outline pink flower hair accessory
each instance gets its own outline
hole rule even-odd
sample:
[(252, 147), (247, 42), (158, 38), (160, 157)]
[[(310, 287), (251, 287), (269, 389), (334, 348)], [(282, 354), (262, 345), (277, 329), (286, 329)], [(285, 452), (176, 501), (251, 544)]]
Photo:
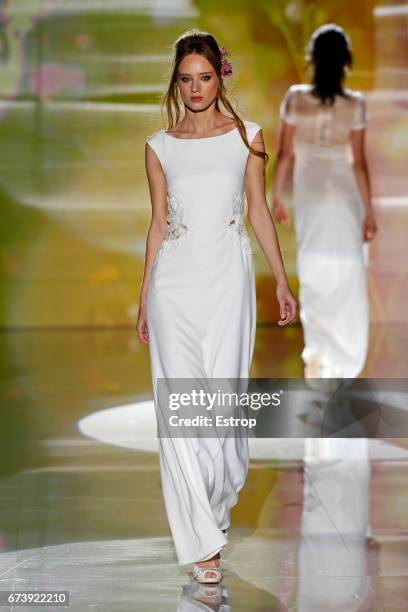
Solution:
[(230, 53), (224, 46), (220, 46), (219, 49), (221, 53), (221, 62), (222, 66), (221, 71), (223, 76), (227, 78), (233, 75), (233, 68), (229, 58), (230, 58)]

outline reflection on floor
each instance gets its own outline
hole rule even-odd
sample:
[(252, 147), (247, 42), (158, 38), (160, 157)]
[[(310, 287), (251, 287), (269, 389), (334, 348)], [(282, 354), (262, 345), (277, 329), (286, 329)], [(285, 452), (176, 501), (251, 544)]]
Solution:
[[(247, 482), (232, 513), (230, 540), (224, 555), (225, 578), (221, 586), (204, 589), (192, 582), (191, 569), (178, 567), (161, 497), (159, 466), (152, 425), (148, 351), (135, 340), (134, 330), (76, 331), (37, 331), (4, 333), (1, 337), (2, 370), (7, 382), (2, 384), (0, 508), (0, 590), (68, 589), (71, 609), (167, 611), (206, 610), (300, 610), (304, 611), (355, 610), (404, 610), (408, 606), (406, 556), (407, 546), (406, 530), (408, 444), (402, 439), (374, 440), (271, 439), (251, 440), (251, 462)], [(270, 376), (284, 376), (286, 355), (301, 343), (301, 330), (297, 326), (289, 330), (258, 328), (253, 377)], [(291, 375), (301, 377), (301, 361)], [(131, 424), (141, 433), (136, 443)], [(271, 347), (276, 347), (277, 358), (271, 356)]]

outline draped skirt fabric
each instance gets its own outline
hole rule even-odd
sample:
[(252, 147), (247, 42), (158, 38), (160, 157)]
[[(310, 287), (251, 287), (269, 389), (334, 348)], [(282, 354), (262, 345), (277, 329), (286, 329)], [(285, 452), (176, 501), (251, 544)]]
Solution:
[[(167, 378), (248, 378), (255, 340), (256, 318), (255, 282), (252, 255), (245, 249), (238, 233), (224, 229), (213, 240), (196, 244), (191, 236), (186, 235), (169, 256), (160, 257), (153, 267), (149, 285), (147, 301), (150, 357), (156, 411), (162, 410), (158, 395), (158, 379)], [(247, 437), (238, 430), (224, 437), (159, 437), (160, 466), (163, 498), (175, 546), (179, 564), (197, 562), (211, 557), (222, 549), (229, 540), (222, 530), (228, 528), (230, 523), (230, 509), (237, 503), (238, 493), (246, 479), (249, 458)]]

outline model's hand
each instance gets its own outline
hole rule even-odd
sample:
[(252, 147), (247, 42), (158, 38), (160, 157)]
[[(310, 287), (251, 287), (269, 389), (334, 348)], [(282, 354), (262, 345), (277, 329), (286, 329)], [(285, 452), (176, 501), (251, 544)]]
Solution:
[(143, 343), (148, 344), (149, 340), (147, 320), (146, 307), (142, 302), (139, 306), (139, 311), (137, 323), (136, 327), (139, 340)]
[(368, 212), (365, 216), (363, 224), (363, 241), (369, 241), (373, 239), (378, 230), (374, 214), (373, 212)]
[(279, 223), (286, 226), (290, 226), (289, 218), (285, 207), (282, 201), (278, 198), (274, 198), (273, 205), (273, 211), (272, 209), (273, 218)]
[(288, 286), (286, 282), (282, 284), (278, 284), (276, 291), (277, 298), (280, 306), (280, 312), (281, 318), (278, 322), (278, 325), (283, 326), (292, 323), (296, 318), (296, 313), (297, 303)]

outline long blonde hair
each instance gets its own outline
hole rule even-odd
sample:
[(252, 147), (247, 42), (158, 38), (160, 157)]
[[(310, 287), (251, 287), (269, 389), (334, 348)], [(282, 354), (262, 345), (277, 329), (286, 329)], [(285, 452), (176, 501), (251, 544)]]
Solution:
[(243, 141), (248, 149), (254, 154), (263, 158), (266, 163), (269, 158), (267, 153), (255, 149), (249, 144), (244, 123), (233, 107), (227, 96), (225, 85), (222, 76), (222, 56), (216, 39), (208, 32), (193, 29), (185, 32), (175, 41), (173, 51), (174, 51), (170, 81), (168, 88), (161, 100), (162, 112), (166, 129), (170, 129), (177, 125), (183, 116), (183, 103), (177, 85), (178, 68), (180, 63), (185, 56), (192, 53), (196, 53), (204, 56), (209, 62), (215, 70), (219, 82), (215, 105), (216, 110), (220, 113), (220, 101), (224, 107), (232, 116)]

